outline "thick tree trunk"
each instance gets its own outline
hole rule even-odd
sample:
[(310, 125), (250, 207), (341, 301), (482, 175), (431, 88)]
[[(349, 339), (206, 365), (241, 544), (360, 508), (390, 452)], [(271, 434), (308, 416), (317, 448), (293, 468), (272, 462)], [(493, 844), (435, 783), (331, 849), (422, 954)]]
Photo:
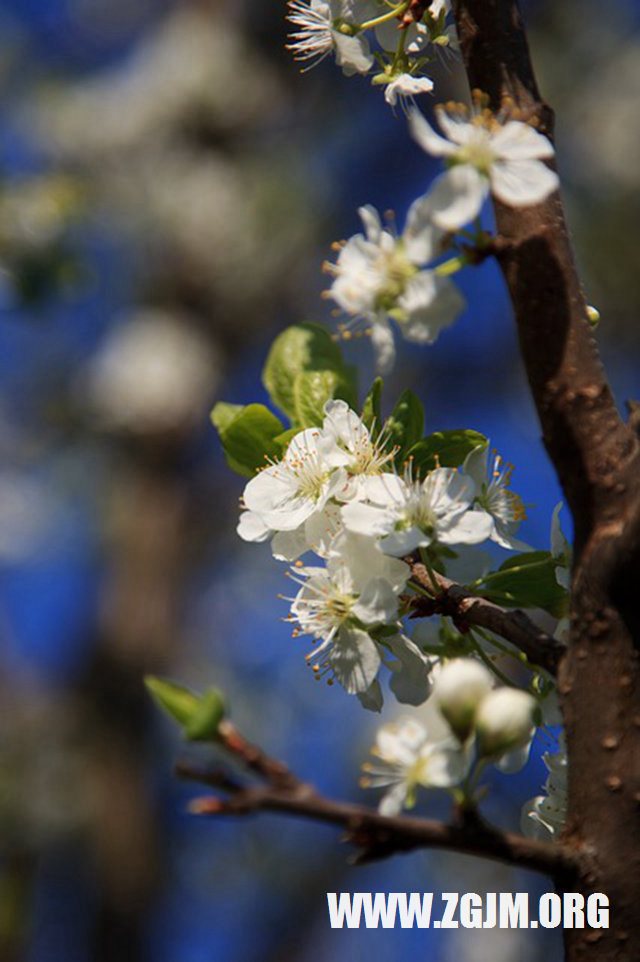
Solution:
[[(496, 204), (496, 227), (502, 239), (499, 259), (513, 303), (524, 362), (542, 428), (543, 438), (573, 514), (575, 533), (570, 648), (559, 669), (559, 688), (566, 726), (569, 755), (569, 814), (564, 841), (585, 853), (585, 866), (576, 879), (556, 878), (559, 890), (572, 885), (585, 896), (601, 891), (611, 899), (610, 928), (565, 930), (568, 962), (636, 962), (640, 957), (640, 787), (640, 619), (637, 594), (640, 584), (640, 445), (636, 433), (621, 421), (608, 386), (589, 325), (559, 196), (555, 195), (537, 207), (515, 210)], [(495, 110), (510, 102), (551, 136), (552, 112), (540, 99), (516, 0), (454, 0), (456, 17), (470, 85), (487, 93)]]

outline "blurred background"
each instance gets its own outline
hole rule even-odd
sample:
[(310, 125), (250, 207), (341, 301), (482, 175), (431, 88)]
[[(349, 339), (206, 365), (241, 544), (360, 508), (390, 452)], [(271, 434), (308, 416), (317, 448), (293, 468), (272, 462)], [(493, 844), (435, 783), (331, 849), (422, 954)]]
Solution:
[[(172, 764), (184, 752), (173, 729), (151, 705), (140, 680), (146, 671), (168, 675), (201, 689), (212, 683), (226, 690), (237, 726), (327, 793), (362, 799), (357, 777), (379, 721), (340, 689), (315, 684), (282, 619), (284, 569), (271, 560), (268, 546), (243, 544), (234, 533), (243, 481), (226, 468), (207, 415), (214, 401), (265, 401), (259, 375), (271, 338), (287, 324), (301, 319), (329, 322), (320, 267), (332, 242), (359, 229), (356, 208), (365, 202), (396, 210), (400, 224), (412, 199), (424, 190), (437, 168), (407, 137), (405, 121), (361, 77), (348, 80), (328, 61), (303, 76), (285, 51), (285, 4), (249, 0), (0, 0), (0, 962), (314, 962), (368, 959), (389, 962), (420, 952), (435, 960), (560, 960), (560, 935), (553, 932), (332, 931), (328, 924), (325, 891), (546, 891), (547, 880), (459, 856), (425, 852), (354, 870), (335, 830), (270, 817), (245, 822), (200, 820), (185, 813), (194, 790), (172, 779)], [(534, 57), (544, 95), (558, 111), (558, 149), (570, 221), (588, 300), (602, 312), (598, 336), (618, 400), (640, 396), (637, 245), (640, 187), (640, 6), (628, 0), (588, 0), (532, 0), (526, 5)], [(396, 372), (386, 383), (387, 406), (409, 384), (424, 398), (430, 428), (472, 427), (485, 433), (515, 468), (513, 486), (531, 508), (521, 536), (535, 547), (548, 548), (550, 516), (560, 491), (544, 455), (517, 352), (508, 302), (494, 265), (461, 275), (470, 309), (430, 350), (401, 349)], [(546, 774), (537, 745), (525, 773), (496, 780), (485, 811), (493, 818), (516, 828), (522, 803), (537, 792)], [(465, 97), (459, 78), (440, 70), (435, 83), (440, 99)], [(361, 342), (350, 358), (360, 364), (364, 390), (373, 374), (368, 344)], [(437, 815), (446, 809), (436, 797), (423, 808)], [(399, 714), (388, 696), (383, 721)]]

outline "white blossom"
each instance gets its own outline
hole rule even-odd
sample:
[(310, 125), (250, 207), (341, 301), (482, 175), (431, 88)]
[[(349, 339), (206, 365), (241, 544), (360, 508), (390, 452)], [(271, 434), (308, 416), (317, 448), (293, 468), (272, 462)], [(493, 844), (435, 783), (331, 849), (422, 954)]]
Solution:
[[(529, 746), (535, 730), (534, 720), (537, 704), (535, 698), (526, 692), (510, 687), (503, 687), (490, 692), (483, 698), (476, 711), (475, 720), (479, 754), (486, 756), (500, 756), (518, 749), (527, 749), (523, 760), (518, 757), (519, 767), (526, 761)], [(509, 771), (517, 770), (510, 765)]]
[(461, 741), (465, 741), (472, 731), (476, 714), (483, 701), (491, 691), (493, 684), (492, 674), (482, 664), (470, 658), (468, 659), (456, 659), (447, 663), (439, 672), (435, 684), (433, 698), (436, 705), (455, 733)]
[(487, 445), (482, 445), (475, 448), (467, 457), (462, 470), (473, 479), (476, 485), (475, 504), (490, 515), (493, 525), (489, 538), (504, 548), (523, 551), (528, 550), (528, 546), (514, 537), (515, 532), (526, 515), (521, 498), (509, 488), (513, 468), (509, 465), (505, 466), (501, 456), (494, 454), (491, 476), (488, 469), (489, 449)]
[(366, 629), (381, 625), (396, 624), (398, 616), (398, 595), (406, 583), (409, 572), (407, 565), (384, 555), (373, 540), (343, 532), (334, 539), (326, 567), (297, 567), (291, 577), (301, 586), (291, 605), (290, 620), (298, 625), (297, 632), (313, 635), (321, 644), (306, 658), (319, 676), (334, 678), (350, 693), (362, 693), (371, 686), (381, 663), (381, 653)]
[(345, 33), (341, 28), (355, 12), (351, 3), (346, 0), (290, 0), (288, 19), (298, 29), (290, 35), (290, 42), (287, 46), (293, 53), (294, 58), (308, 63), (307, 70), (316, 65), (333, 53), (338, 64), (346, 75), (357, 73), (367, 73), (373, 63), (374, 58), (369, 49), (367, 38), (362, 34), (351, 33), (348, 28)]
[(514, 207), (528, 206), (539, 203), (558, 187), (558, 176), (541, 161), (554, 157), (554, 148), (549, 140), (527, 124), (514, 120), (501, 124), (495, 116), (486, 110), (477, 113), (470, 119), (460, 110), (448, 110), (441, 106), (436, 109), (439, 125), (445, 136), (440, 136), (417, 110), (411, 112), (410, 123), (412, 134), (427, 153), (447, 159), (448, 170), (435, 181), (430, 192), (434, 222), (444, 230), (455, 232), (477, 216), (489, 190), (501, 202)]
[(414, 97), (419, 94), (431, 92), (433, 88), (433, 81), (427, 77), (419, 77), (405, 72), (394, 76), (392, 80), (385, 86), (385, 100), (390, 106), (395, 107), (399, 99), (404, 112), (407, 112), (409, 104), (414, 103)]
[(487, 538), (492, 528), (492, 520), (485, 512), (471, 509), (475, 488), (474, 481), (452, 468), (438, 468), (428, 473), (422, 482), (387, 474), (367, 479), (364, 491), (367, 501), (347, 504), (341, 511), (345, 527), (353, 532), (381, 538), (381, 547), (385, 552), (395, 556), (403, 556), (419, 547), (426, 547), (435, 542), (448, 545), (479, 543)]
[(219, 364), (212, 348), (195, 328), (190, 318), (154, 309), (140, 309), (111, 329), (79, 388), (85, 390), (100, 420), (111, 428), (144, 433), (179, 429), (189, 425), (203, 415), (218, 372)]
[(364, 478), (381, 474), (384, 467), (393, 457), (395, 450), (390, 448), (385, 441), (384, 434), (374, 441), (369, 430), (359, 415), (342, 400), (330, 400), (325, 404), (322, 434), (318, 442), (323, 458), (334, 467), (343, 468), (347, 474), (347, 483), (335, 494), (338, 499), (344, 501), (359, 497), (361, 485), (360, 481)]
[(376, 744), (372, 751), (377, 760), (377, 764), (364, 764), (363, 769), (366, 773), (361, 783), (365, 787), (384, 787), (389, 788), (379, 804), (379, 811), (385, 815), (397, 815), (403, 807), (412, 807), (415, 803), (416, 790), (418, 786), (448, 788), (458, 784), (465, 774), (466, 762), (459, 745), (453, 738), (437, 741), (430, 740), (428, 732), (418, 721), (409, 719), (384, 726), (377, 733)]
[(567, 814), (567, 788), (568, 762), (564, 732), (559, 737), (558, 750), (555, 754), (545, 753), (542, 758), (549, 772), (543, 791), (547, 793), (529, 800), (523, 807), (522, 812), (521, 827), (524, 834), (533, 837), (544, 840), (556, 838), (564, 826)]
[[(244, 506), (259, 518), (265, 527), (275, 531), (294, 531), (313, 514), (322, 509), (338, 487), (345, 482), (345, 474), (340, 469), (336, 470), (322, 456), (318, 443), (320, 433), (319, 429), (311, 428), (300, 432), (291, 439), (284, 458), (264, 469), (249, 481), (243, 493)], [(244, 528), (256, 522), (245, 519)], [(266, 536), (253, 538), (247, 540), (265, 540)]]
[(356, 319), (364, 319), (370, 326), (379, 370), (386, 373), (391, 367), (395, 357), (393, 337), (388, 318), (395, 320), (406, 339), (419, 343), (433, 343), (442, 329), (450, 325), (464, 308), (464, 301), (453, 282), (429, 269), (419, 269), (438, 255), (441, 232), (431, 221), (432, 207), (426, 195), (415, 201), (409, 210), (405, 229), (400, 237), (382, 226), (378, 212), (370, 204), (359, 209), (365, 233), (354, 235), (342, 246), (336, 263), (324, 265), (335, 277), (327, 295), (333, 299), (343, 311)]

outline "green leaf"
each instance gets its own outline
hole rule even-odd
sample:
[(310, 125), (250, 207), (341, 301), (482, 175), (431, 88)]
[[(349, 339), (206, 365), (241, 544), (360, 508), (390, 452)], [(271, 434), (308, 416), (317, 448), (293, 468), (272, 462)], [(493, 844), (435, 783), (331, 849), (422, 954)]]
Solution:
[(189, 740), (212, 740), (216, 736), (219, 724), (225, 713), (225, 703), (223, 694), (217, 689), (210, 689), (202, 695), (198, 695), (178, 683), (153, 676), (146, 676), (144, 680), (146, 686), (159, 706), (182, 727), (184, 736)]
[(294, 399), (297, 423), (305, 427), (321, 426), (324, 418), (324, 403), (339, 394), (342, 382), (340, 373), (328, 370), (320, 371), (302, 371), (296, 377), (294, 383)]
[(407, 452), (418, 442), (422, 435), (424, 424), (424, 411), (422, 403), (412, 391), (408, 389), (402, 393), (385, 425), (385, 432), (389, 438), (389, 444), (397, 446), (399, 450), (396, 456), (396, 464), (401, 464)]
[(382, 377), (377, 377), (374, 381), (370, 390), (364, 402), (362, 413), (362, 419), (366, 427), (371, 431), (376, 428), (376, 433), (380, 432), (382, 426), (381, 415), (381, 398), (383, 383)]
[(438, 466), (445, 467), (457, 467), (462, 464), (467, 456), (474, 448), (488, 443), (486, 437), (480, 433), (472, 430), (457, 429), (436, 432), (419, 441), (408, 450), (407, 456), (413, 459), (414, 477), (421, 477)]
[(218, 402), (211, 412), (211, 420), (214, 426), (220, 435), (226, 429), (235, 418), (244, 409), (244, 405), (240, 405), (223, 402)]
[(196, 710), (184, 727), (184, 734), (187, 739), (193, 741), (210, 741), (216, 737), (219, 724), (225, 713), (225, 703), (223, 695), (218, 689), (213, 688), (204, 693), (201, 697)]
[(281, 446), (276, 440), (283, 432), (284, 427), (280, 420), (267, 408), (260, 404), (251, 404), (245, 407), (241, 407), (220, 402), (214, 407), (211, 417), (214, 424), (218, 430), (229, 466), (238, 473), (251, 477), (265, 465), (265, 459), (271, 458), (278, 459), (281, 453)]
[(187, 725), (199, 707), (199, 699), (197, 695), (183, 686), (169, 680), (148, 675), (144, 679), (144, 683), (158, 705), (168, 714), (182, 726)]
[(297, 377), (304, 372), (333, 372), (337, 377), (334, 396), (341, 397), (353, 406), (355, 402), (355, 381), (352, 369), (345, 366), (339, 346), (326, 328), (314, 324), (302, 323), (288, 328), (277, 337), (270, 350), (263, 372), (263, 382), (272, 400), (290, 419), (293, 425), (306, 426), (299, 416), (299, 406), (300, 390), (297, 396), (295, 386)]
[(541, 608), (556, 617), (562, 617), (567, 613), (568, 593), (556, 582), (555, 571), (557, 564), (550, 553), (545, 551), (523, 553), (512, 557), (503, 563), (497, 571), (492, 573), (485, 578), (485, 585), (476, 592), (489, 600), (506, 607)]

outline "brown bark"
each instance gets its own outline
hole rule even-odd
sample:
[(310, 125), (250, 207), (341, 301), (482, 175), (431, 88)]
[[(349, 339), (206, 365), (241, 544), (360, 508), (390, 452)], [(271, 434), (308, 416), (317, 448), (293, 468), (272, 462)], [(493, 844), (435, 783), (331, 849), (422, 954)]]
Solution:
[[(559, 193), (538, 206), (517, 210), (495, 204), (496, 226), (503, 240), (499, 260), (514, 308), (522, 353), (545, 444), (573, 514), (575, 533), (571, 634), (568, 652), (559, 666), (559, 684), (569, 749), (569, 814), (564, 843), (591, 853), (591, 867), (580, 871), (575, 884), (585, 895), (600, 890), (611, 898), (611, 928), (564, 931), (569, 962), (631, 962), (640, 958), (640, 915), (636, 901), (640, 892), (640, 680), (639, 676), (640, 620), (635, 592), (640, 582), (640, 447), (637, 435), (618, 415), (590, 330)], [(464, 59), (471, 86), (489, 94), (493, 108), (512, 102), (551, 136), (553, 112), (541, 101), (516, 0), (455, 0), (454, 5)], [(565, 888), (569, 879), (558, 877), (555, 884)]]

